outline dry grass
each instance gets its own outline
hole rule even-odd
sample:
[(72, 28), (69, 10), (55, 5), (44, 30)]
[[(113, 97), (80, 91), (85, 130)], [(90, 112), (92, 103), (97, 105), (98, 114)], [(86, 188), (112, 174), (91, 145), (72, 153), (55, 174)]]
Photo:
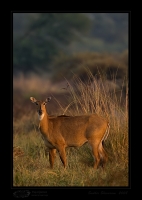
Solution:
[[(55, 165), (53, 170), (50, 169), (49, 164), (48, 157), (46, 158), (44, 151), (44, 144), (39, 134), (35, 134), (34, 132), (30, 132), (28, 136), (23, 134), (20, 138), (14, 136), (14, 142), (21, 145), (22, 149), (24, 149), (24, 156), (15, 158), (14, 161), (13, 176), (14, 174), (13, 185), (16, 186), (128, 186), (128, 177), (127, 156), (123, 157), (119, 158), (118, 155), (114, 159), (112, 151), (110, 148), (109, 157), (109, 161), (106, 166), (104, 172), (101, 168), (95, 171), (94, 172), (93, 165), (93, 159), (90, 153), (90, 150), (87, 145), (83, 146), (79, 149), (75, 149), (73, 148), (67, 149), (68, 166), (65, 171), (63, 167), (58, 155), (57, 156), (55, 161)], [(109, 148), (110, 142), (106, 144), (107, 151)], [(123, 158), (123, 163), (121, 159)]]
[[(55, 164), (53, 171), (49, 167), (48, 155), (47, 158), (44, 151), (44, 143), (42, 140), (37, 128), (38, 122), (36, 116), (33, 112), (33, 108), (29, 106), (28, 114), (21, 115), (21, 119), (15, 116), (13, 123), (14, 128), (13, 141), (14, 148), (13, 175), (13, 185), (16, 186), (128, 186), (128, 149), (129, 145), (128, 130), (128, 110), (126, 100), (127, 99), (123, 92), (125, 88), (125, 78), (120, 89), (120, 94), (118, 97), (116, 87), (110, 90), (109, 85), (101, 76), (98, 80), (93, 76), (89, 70), (87, 70), (88, 81), (84, 83), (80, 78), (75, 75), (72, 81), (65, 80), (66, 84), (65, 90), (66, 92), (63, 96), (66, 101), (59, 101), (53, 94), (52, 98), (58, 106), (58, 110), (57, 114), (67, 114), (72, 115), (90, 113), (96, 112), (100, 115), (109, 119), (111, 128), (109, 136), (105, 143), (105, 148), (108, 153), (109, 158), (104, 171), (101, 168), (95, 171), (93, 168), (93, 159), (90, 150), (86, 144), (80, 148), (68, 148), (67, 153), (68, 165), (65, 171), (57, 154)], [(30, 103), (29, 96), (26, 104)], [(15, 100), (20, 102), (17, 97)]]

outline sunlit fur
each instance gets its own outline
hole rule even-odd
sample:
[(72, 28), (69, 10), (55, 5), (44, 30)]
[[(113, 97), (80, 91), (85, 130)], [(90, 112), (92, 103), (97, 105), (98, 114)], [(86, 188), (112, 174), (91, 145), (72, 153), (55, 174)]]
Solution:
[(71, 117), (73, 116), (67, 116), (50, 117), (47, 112), (46, 109), (45, 105), (47, 104), (48, 100), (44, 101), (37, 101), (34, 97), (30, 97), (31, 102), (36, 104), (35, 105), (37, 106), (37, 111), (40, 117), (40, 119), (39, 128), (43, 138), (48, 152), (49, 150), (49, 160), (51, 168), (53, 168), (56, 153), (56, 149), (58, 151), (62, 162), (65, 168), (67, 165), (66, 155), (65, 148), (68, 147), (77, 147), (81, 146), (87, 142), (90, 144), (93, 157), (95, 158), (94, 165), (94, 169), (98, 168), (99, 164), (103, 167), (105, 166), (104, 165), (107, 160), (107, 155), (103, 147), (102, 143), (106, 138), (108, 135), (109, 127), (109, 123), (101, 117), (96, 114), (92, 114), (77, 116)]
[(44, 113), (41, 115), (38, 114), (39, 120), (41, 121), (43, 119), (44, 115)]

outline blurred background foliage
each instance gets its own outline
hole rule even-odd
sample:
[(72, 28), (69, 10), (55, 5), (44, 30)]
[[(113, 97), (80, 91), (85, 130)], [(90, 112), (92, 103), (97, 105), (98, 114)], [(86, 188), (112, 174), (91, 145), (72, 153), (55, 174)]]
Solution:
[(123, 76), (128, 69), (128, 13), (13, 13), (13, 72), (15, 76), (20, 72), (27, 74), (33, 72), (40, 75), (46, 73), (53, 80), (60, 81), (64, 76), (67, 78), (72, 78), (72, 73), (76, 73), (80, 76), (84, 74), (83, 68), (88, 67), (94, 75), (97, 71), (98, 66), (103, 71), (108, 74), (108, 78), (110, 77), (110, 73), (119, 69), (119, 77)]
[[(81, 14), (59, 13), (44, 13), (40, 14), (14, 14), (14, 69), (19, 70), (26, 72), (32, 71), (36, 71), (36, 67), (44, 70), (46, 66), (47, 68), (53, 56), (58, 54), (60, 51), (64, 51), (65, 45), (71, 44), (71, 41), (75, 40), (78, 36), (76, 32), (87, 32), (89, 25), (90, 20), (86, 16)], [(20, 28), (18, 27), (20, 23)]]

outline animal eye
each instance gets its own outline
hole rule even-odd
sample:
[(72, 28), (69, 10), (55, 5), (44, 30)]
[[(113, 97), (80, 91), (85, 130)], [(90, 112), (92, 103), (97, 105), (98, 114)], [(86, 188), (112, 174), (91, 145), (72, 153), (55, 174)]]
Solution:
[(37, 101), (35, 104), (38, 105)]

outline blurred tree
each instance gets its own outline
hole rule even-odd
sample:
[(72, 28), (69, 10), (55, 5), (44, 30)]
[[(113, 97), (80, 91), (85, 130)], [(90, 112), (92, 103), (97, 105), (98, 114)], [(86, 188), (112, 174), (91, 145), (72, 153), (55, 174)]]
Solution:
[(118, 41), (119, 42), (127, 42), (128, 38), (128, 13), (92, 13), (91, 15), (93, 22), (92, 30), (92, 34), (97, 38), (102, 38), (105, 42), (109, 43)]
[[(17, 71), (21, 71), (25, 72), (42, 70), (47, 69), (50, 62), (53, 56), (57, 55), (63, 51), (64, 52), (66, 51), (65, 46), (71, 43), (73, 40), (80, 39), (80, 34), (87, 34), (91, 27), (91, 20), (85, 14), (81, 13), (28, 13), (24, 14), (20, 13), (16, 13), (14, 16), (14, 30), (19, 30), (19, 38), (18, 36), (18, 32), (14, 32), (13, 37), (14, 35), (13, 44), (13, 59), (14, 73)], [(24, 25), (23, 28), (20, 22), (20, 16), (22, 21)], [(25, 16), (25, 21), (23, 20)]]

